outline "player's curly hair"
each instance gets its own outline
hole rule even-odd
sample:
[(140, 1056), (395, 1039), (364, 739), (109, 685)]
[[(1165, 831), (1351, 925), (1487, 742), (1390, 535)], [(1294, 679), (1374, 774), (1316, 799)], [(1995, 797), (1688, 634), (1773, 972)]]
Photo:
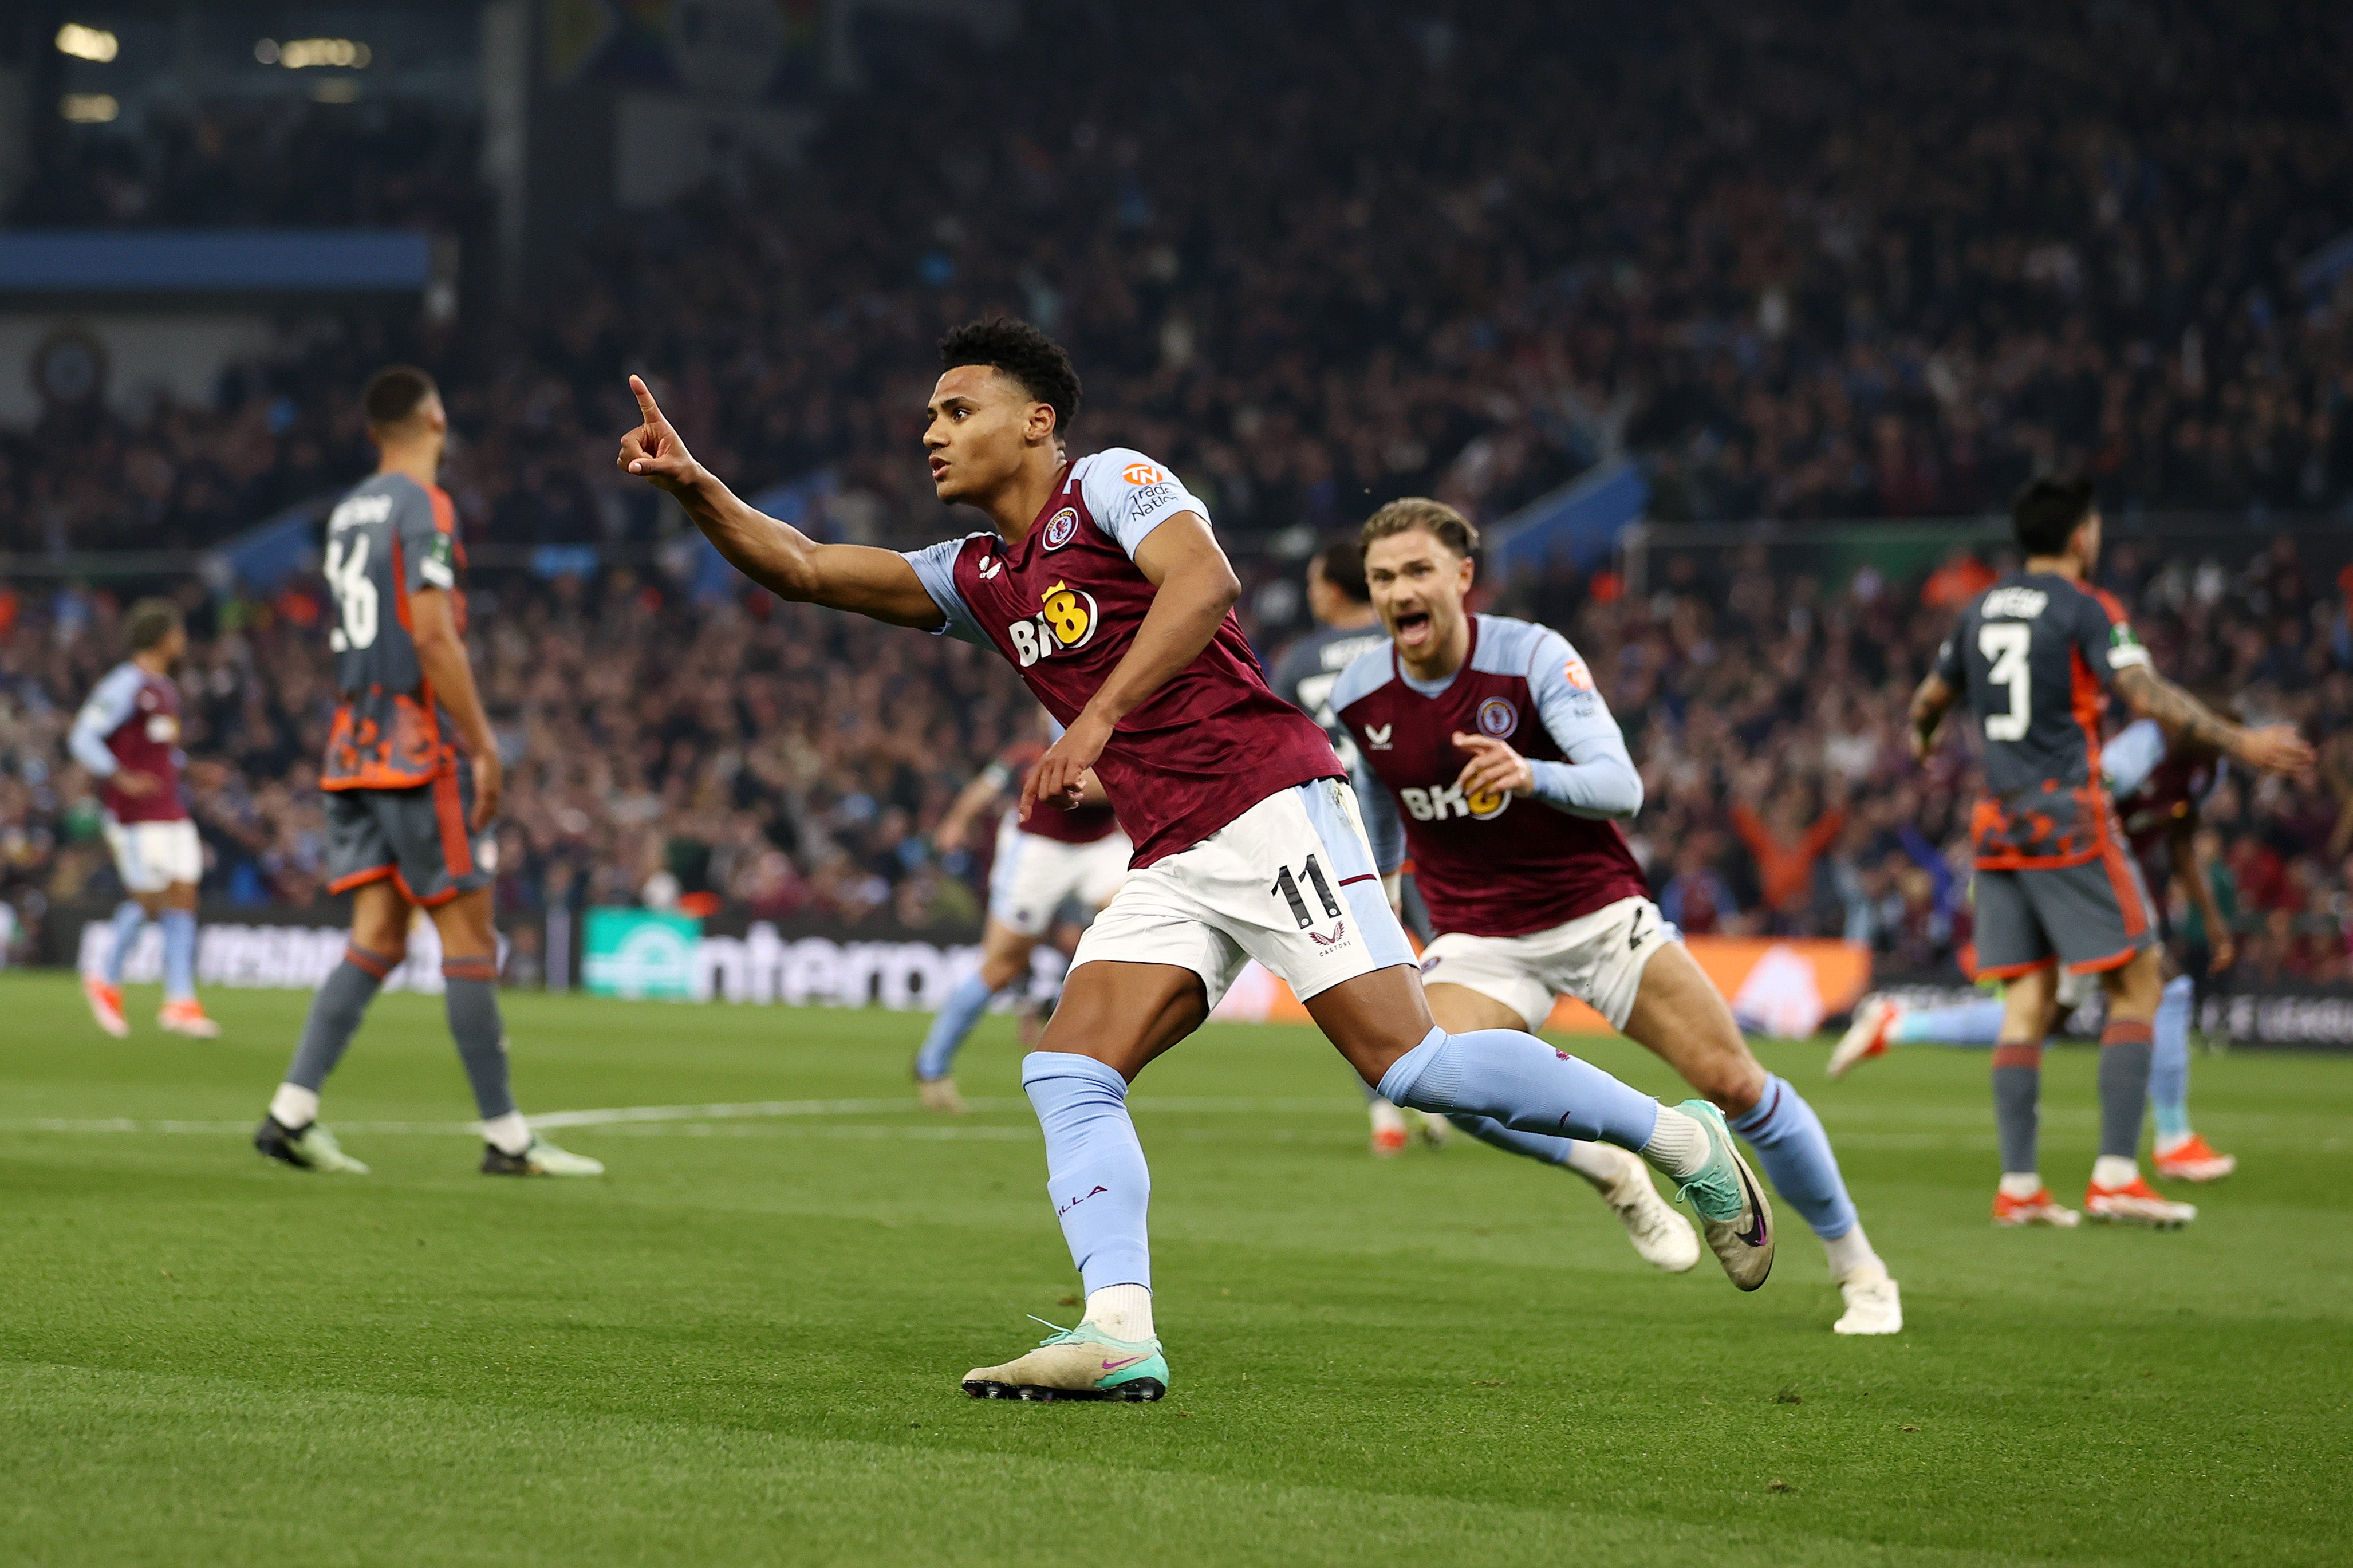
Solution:
[(2094, 487), (2088, 479), (2061, 480), (2043, 478), (2030, 481), (2016, 493), (2010, 506), (2014, 535), (2027, 556), (2056, 556), (2065, 550), (2072, 535), (2092, 513), (2096, 503)]
[(1419, 530), (1428, 532), (1453, 554), (1470, 559), (1479, 548), (1479, 532), (1458, 510), (1443, 503), (1425, 497), (1406, 497), (1390, 502), (1375, 512), (1363, 525), (1359, 537), (1360, 547), (1367, 547), (1377, 539)]
[(1066, 436), (1082, 404), (1081, 383), (1066, 350), (1033, 325), (1017, 318), (996, 316), (976, 319), (952, 329), (939, 341), (942, 371), (966, 366), (988, 366), (1018, 383), (1029, 397), (1050, 406), (1055, 413), (1057, 436)]
[(173, 601), (160, 598), (148, 598), (136, 602), (125, 614), (122, 624), (122, 636), (131, 652), (142, 652), (162, 643), (173, 630), (183, 625), (182, 612)]

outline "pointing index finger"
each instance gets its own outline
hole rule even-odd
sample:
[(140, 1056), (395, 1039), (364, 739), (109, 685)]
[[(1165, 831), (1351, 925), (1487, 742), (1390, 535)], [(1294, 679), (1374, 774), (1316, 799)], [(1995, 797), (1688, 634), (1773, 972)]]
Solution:
[(659, 421), (661, 417), (658, 405), (641, 377), (634, 373), (629, 376), (629, 383), (639, 407), (642, 417), (649, 423)]

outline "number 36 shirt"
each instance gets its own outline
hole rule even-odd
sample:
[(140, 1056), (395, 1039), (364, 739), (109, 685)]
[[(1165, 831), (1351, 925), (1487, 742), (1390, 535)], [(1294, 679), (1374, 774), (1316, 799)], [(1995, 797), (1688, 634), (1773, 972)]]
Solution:
[(339, 697), (320, 783), (326, 789), (410, 788), (429, 782), (456, 763), (455, 728), (435, 698), (410, 635), (410, 595), (430, 587), (451, 594), (458, 630), (465, 630), (464, 603), (455, 586), (463, 554), (455, 535), (454, 508), (445, 492), (397, 473), (379, 473), (356, 487), (330, 514), (322, 567), (333, 602), (329, 637)]
[[(941, 631), (1000, 652), (1057, 721), (1070, 726), (1127, 652), (1157, 590), (1132, 556), (1155, 526), (1187, 511), (1208, 519), (1208, 508), (1157, 463), (1131, 449), (1111, 449), (1070, 463), (1028, 532), (1015, 544), (986, 533), (939, 544), (906, 556), (945, 620)], [(1139, 869), (1203, 841), (1278, 790), (1345, 773), (1324, 732), (1311, 718), (1274, 694), (1230, 611), (1202, 652), (1117, 725), (1094, 768), (1136, 848), (1130, 864)]]
[(2059, 575), (2019, 573), (2006, 577), (1969, 604), (1936, 657), (1936, 673), (1963, 698), (1983, 729), (1987, 796), (1976, 807), (1972, 826), (1978, 868), (1989, 870), (2049, 868), (2088, 863), (2117, 837), (2111, 800), (2101, 782), (2099, 726), (2116, 671), (2151, 662), (2114, 597)]

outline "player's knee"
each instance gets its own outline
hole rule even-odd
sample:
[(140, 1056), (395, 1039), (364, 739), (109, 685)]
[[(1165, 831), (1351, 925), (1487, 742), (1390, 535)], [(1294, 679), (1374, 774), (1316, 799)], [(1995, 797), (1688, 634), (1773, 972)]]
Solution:
[(1003, 990), (1020, 978), (1028, 967), (1025, 954), (1019, 958), (1005, 955), (986, 955), (978, 969), (983, 982), (992, 993)]
[(1762, 1098), (1769, 1077), (1763, 1066), (1745, 1048), (1736, 1054), (1720, 1053), (1694, 1069), (1693, 1086), (1705, 1098), (1735, 1118), (1754, 1108)]

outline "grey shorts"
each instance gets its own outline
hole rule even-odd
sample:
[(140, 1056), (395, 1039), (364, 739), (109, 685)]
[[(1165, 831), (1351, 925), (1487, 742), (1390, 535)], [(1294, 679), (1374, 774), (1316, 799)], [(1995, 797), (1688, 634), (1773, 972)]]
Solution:
[(1976, 957), (1979, 978), (2010, 979), (2056, 962), (2077, 973), (2094, 973), (2119, 967), (2141, 950), (2157, 945), (2156, 916), (2140, 871), (2128, 855), (2111, 844), (2097, 859), (2075, 866), (1977, 871), (1974, 883)]
[(460, 766), (428, 784), (400, 789), (356, 789), (326, 791), (329, 890), (338, 894), (374, 881), (390, 879), (410, 903), (430, 907), (490, 884), (493, 877), (486, 833), (480, 841), (468, 830), (474, 800), (470, 768)]

